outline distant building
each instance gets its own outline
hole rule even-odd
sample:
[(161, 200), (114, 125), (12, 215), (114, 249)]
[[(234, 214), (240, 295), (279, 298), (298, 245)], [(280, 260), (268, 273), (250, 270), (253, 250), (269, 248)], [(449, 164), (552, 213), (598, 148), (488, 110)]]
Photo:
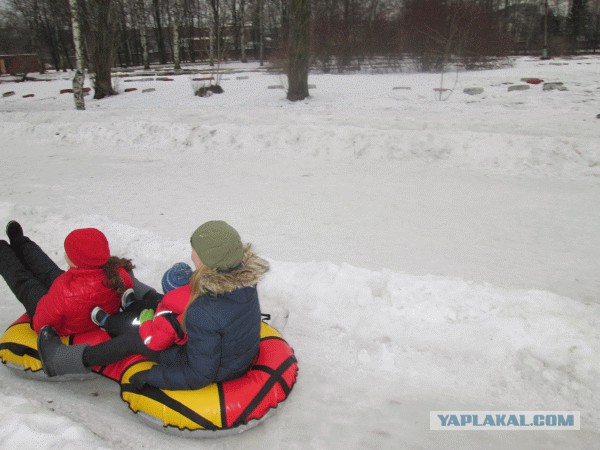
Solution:
[(40, 70), (41, 64), (37, 54), (16, 54), (14, 55), (0, 55), (0, 74), (23, 75), (32, 72), (39, 72)]

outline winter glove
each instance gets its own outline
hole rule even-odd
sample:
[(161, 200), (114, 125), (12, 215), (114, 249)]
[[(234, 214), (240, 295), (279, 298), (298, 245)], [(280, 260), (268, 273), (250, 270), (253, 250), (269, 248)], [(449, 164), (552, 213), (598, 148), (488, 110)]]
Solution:
[(147, 384), (147, 380), (146, 382), (149, 372), (149, 370), (145, 370), (139, 372), (135, 374), (130, 378), (129, 383), (134, 386), (137, 390), (142, 390)]
[(153, 320), (154, 316), (154, 310), (150, 309), (145, 309), (143, 310), (142, 310), (139, 316), (139, 321), (140, 325), (145, 322), (149, 320)]

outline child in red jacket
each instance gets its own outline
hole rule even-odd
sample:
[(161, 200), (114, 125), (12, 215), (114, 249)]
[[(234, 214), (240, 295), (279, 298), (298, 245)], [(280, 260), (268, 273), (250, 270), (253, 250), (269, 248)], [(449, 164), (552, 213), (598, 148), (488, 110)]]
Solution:
[(170, 291), (166, 294), (158, 305), (153, 314), (151, 310), (143, 310), (140, 316), (140, 324), (139, 333), (145, 345), (150, 349), (156, 351), (167, 349), (173, 344), (182, 345), (187, 341), (187, 335), (182, 331), (181, 322), (182, 315), (189, 301), (191, 293), (189, 283), (183, 286)]
[[(153, 289), (136, 280), (137, 292), (128, 294), (125, 306), (126, 311), (116, 315), (109, 314), (100, 307), (96, 307), (92, 312), (92, 320), (99, 326), (104, 328), (112, 337), (131, 332), (134, 328), (138, 331), (142, 341), (150, 350), (157, 351), (164, 350), (174, 344), (182, 345), (186, 342), (187, 338), (181, 327), (181, 315), (187, 306), (191, 293), (189, 281), (193, 271), (187, 263), (179, 262), (166, 271), (162, 279), (162, 285), (164, 296)], [(137, 295), (137, 301), (131, 298)], [(140, 308), (138, 304), (145, 305)]]
[(91, 320), (91, 311), (97, 304), (110, 313), (116, 313), (121, 305), (121, 296), (124, 291), (134, 285), (127, 271), (133, 268), (130, 260), (110, 256), (109, 244), (104, 234), (95, 228), (78, 229), (71, 232), (64, 241), (65, 258), (70, 268), (66, 271), (61, 270), (42, 250), (37, 244), (23, 234), (22, 226), (15, 221), (10, 221), (5, 229), (11, 244), (0, 239), (0, 273), (32, 319), (32, 327), (37, 333), (45, 325), (51, 325), (59, 335), (69, 335), (92, 330), (97, 326)]

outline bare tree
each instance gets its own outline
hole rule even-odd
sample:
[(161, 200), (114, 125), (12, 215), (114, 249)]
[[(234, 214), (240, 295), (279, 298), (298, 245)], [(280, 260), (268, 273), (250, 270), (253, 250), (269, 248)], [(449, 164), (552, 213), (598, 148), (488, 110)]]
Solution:
[(578, 48), (578, 43), (579, 39), (585, 36), (588, 30), (590, 17), (587, 0), (572, 0), (572, 3), (567, 20), (567, 25), (568, 35), (571, 40), (572, 52), (577, 54)]
[[(35, 50), (40, 56), (43, 55), (43, 49), (46, 43), (42, 31), (41, 18), (39, 15), (39, 7), (37, 1), (10, 0), (9, 4), (13, 11), (25, 21), (29, 29), (33, 46)], [(56, 70), (59, 70), (58, 64), (55, 63)]]
[(81, 17), (86, 22), (87, 36), (88, 43), (91, 43), (91, 61), (94, 74), (94, 99), (100, 99), (117, 93), (113, 90), (111, 72), (114, 62), (116, 34), (115, 5), (112, 0), (89, 0), (80, 4), (85, 5), (85, 13)]
[(166, 64), (167, 60), (163, 31), (163, 13), (160, 0), (152, 0), (152, 12), (155, 23), (156, 41), (158, 45), (159, 57), (161, 64)]
[(65, 31), (70, 33), (69, 22), (69, 7), (68, 0), (9, 0), (8, 5), (15, 11), (21, 15), (28, 25), (34, 40), (34, 44), (39, 55), (43, 55), (45, 48), (48, 52), (52, 63), (56, 70), (65, 70), (72, 66), (69, 56), (69, 50), (68, 43), (64, 38)]
[(504, 56), (510, 43), (500, 29), (500, 21), (493, 22), (493, 16), (474, 3), (466, 0), (411, 0), (407, 5), (402, 19), (404, 44), (404, 50), (415, 57), (422, 71), (443, 71), (448, 64), (456, 62), (465, 64), (467, 68), (474, 67), (485, 62), (491, 56)]
[(210, 60), (210, 64), (214, 65), (214, 57), (216, 53), (218, 59), (221, 59), (223, 47), (223, 20), (221, 6), (221, 0), (208, 0), (208, 2), (212, 15), (211, 51)]
[(246, 48), (245, 31), (246, 13), (245, 15), (246, 10), (245, 6), (246, 0), (240, 0), (239, 10), (240, 20), (240, 58), (242, 63), (247, 63)]
[[(323, 71), (337, 70), (342, 71), (361, 66), (366, 60), (376, 67), (383, 63), (395, 68), (405, 63), (407, 53), (418, 60), (425, 70), (437, 70), (444, 62), (446, 50), (455, 62), (459, 50), (471, 60), (478, 53), (496, 52), (492, 47), (502, 50), (537, 52), (541, 49), (543, 0), (310, 0), (310, 9), (314, 19), (311, 23), (311, 56)], [(213, 65), (233, 47), (241, 60), (246, 62), (248, 44), (253, 45), (253, 54), (262, 64), (266, 58), (286, 60), (290, 49), (296, 51), (298, 42), (293, 44), (288, 40), (298, 32), (289, 27), (295, 7), (302, 2), (294, 0), (79, 0), (84, 51), (89, 60), (89, 71), (95, 70), (94, 56), (98, 51), (100, 29), (95, 25), (102, 5), (113, 4), (118, 11), (111, 11), (112, 25), (107, 27), (112, 41), (120, 34), (119, 46), (110, 51), (124, 64), (143, 64), (147, 70), (152, 59), (179, 67), (185, 58), (194, 61), (197, 54), (205, 61), (208, 53)], [(50, 62), (57, 70), (70, 68), (74, 65), (69, 8), (70, 0), (1, 0), (20, 20), (7, 22), (9, 28), (0, 29), (0, 47), (31, 51), (35, 50), (43, 61)], [(597, 48), (600, 32), (599, 0), (547, 0), (549, 5), (548, 22), (549, 49), (569, 49), (569, 35), (579, 42), (585, 39), (591, 49)], [(500, 41), (507, 35), (513, 39), (508, 44)], [(458, 17), (455, 13), (461, 9), (469, 12)], [(25, 23), (30, 28), (28, 33), (23, 31)], [(477, 21), (468, 20), (478, 16)]]
[(231, 29), (233, 41), (233, 49), (235, 54), (239, 56), (240, 30), (240, 18), (238, 0), (229, 0), (228, 4), (230, 13), (231, 21)]
[(147, 0), (133, 0), (132, 10), (133, 12), (134, 22), (139, 28), (139, 32), (140, 44), (142, 48), (142, 59), (143, 65), (146, 70), (150, 68), (149, 61), (149, 51), (147, 39), (147, 18), (149, 7), (147, 4)]
[(263, 0), (257, 0), (258, 16), (258, 27), (259, 49), (259, 54), (260, 66), (262, 67), (264, 63), (264, 15)]
[(294, 101), (302, 100), (309, 96), (308, 85), (308, 77), (310, 62), (310, 34), (311, 4), (310, 0), (291, 0), (290, 7), (290, 23), (288, 81), (289, 85), (287, 95), (287, 100)]
[(85, 77), (84, 70), (84, 59), (83, 48), (81, 38), (81, 33), (79, 13), (78, 3), (77, 0), (69, 0), (70, 3), (73, 38), (76, 56), (76, 68), (75, 75), (73, 79), (73, 89), (75, 105), (77, 110), (85, 110), (84, 91), (84, 81)]
[(118, 55), (120, 65), (127, 67), (133, 64), (132, 33), (130, 32), (132, 29), (132, 2), (129, 0), (116, 0), (117, 14), (119, 25), (119, 34), (121, 38), (118, 47), (117, 55)]
[(171, 20), (172, 32), (172, 46), (174, 69), (179, 70), (181, 69), (180, 50), (180, 42), (179, 27), (182, 19), (183, 13), (183, 9), (180, 0), (172, 0), (172, 3), (170, 4), (169, 15)]
[(598, 47), (600, 39), (600, 0), (593, 0), (590, 6), (591, 17), (590, 20), (590, 30), (592, 50), (595, 54)]

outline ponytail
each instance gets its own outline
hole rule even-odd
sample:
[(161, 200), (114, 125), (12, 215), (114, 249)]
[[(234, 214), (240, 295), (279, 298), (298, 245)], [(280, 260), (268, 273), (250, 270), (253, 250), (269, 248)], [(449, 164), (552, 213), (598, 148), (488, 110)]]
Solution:
[(135, 267), (130, 259), (128, 259), (111, 256), (108, 262), (101, 267), (106, 272), (106, 277), (104, 281), (104, 285), (116, 291), (116, 292), (120, 297), (126, 289), (125, 284), (118, 269), (122, 267), (125, 271), (130, 271)]

